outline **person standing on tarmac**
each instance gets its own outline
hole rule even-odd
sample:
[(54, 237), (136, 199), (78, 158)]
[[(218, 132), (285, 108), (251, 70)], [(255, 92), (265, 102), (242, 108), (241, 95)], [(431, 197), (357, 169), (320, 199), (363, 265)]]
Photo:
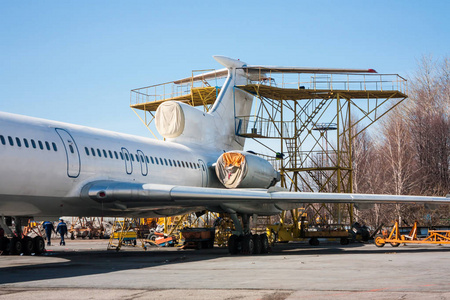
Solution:
[(64, 237), (67, 233), (68, 232), (66, 223), (62, 220), (64, 219), (60, 219), (59, 218), (60, 222), (57, 227), (56, 232), (60, 234), (61, 238), (60, 245), (63, 246), (65, 245), (65, 242)]
[(45, 221), (43, 224), (43, 227), (45, 231), (47, 240), (47, 246), (51, 246), (51, 238), (52, 232), (55, 232), (56, 234), (53, 223), (49, 221)]

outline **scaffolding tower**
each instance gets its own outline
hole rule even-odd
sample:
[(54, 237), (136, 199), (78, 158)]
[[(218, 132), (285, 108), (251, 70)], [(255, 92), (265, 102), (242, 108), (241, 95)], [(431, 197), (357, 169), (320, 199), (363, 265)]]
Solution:
[[(281, 186), (291, 191), (347, 193), (353, 193), (353, 179), (352, 168), (353, 144), (360, 134), (400, 103), (407, 98), (407, 80), (397, 74), (313, 73), (306, 73), (299, 71), (283, 71), (260, 69), (258, 79), (252, 74), (246, 84), (235, 87), (254, 95), (256, 99), (253, 106), (254, 114), (247, 116), (236, 116), (236, 134), (253, 140), (265, 150), (258, 153), (271, 162), (282, 175)], [(203, 106), (205, 111), (213, 104), (220, 90), (220, 83), (227, 74), (218, 72), (218, 76), (212, 80), (199, 79), (192, 71), (192, 80), (176, 81), (132, 90), (130, 107), (139, 115), (138, 111), (145, 114), (141, 119), (150, 130), (150, 124), (154, 118), (154, 112), (162, 102), (174, 100), (183, 101), (195, 106)], [(348, 225), (353, 223), (353, 209), (352, 205), (336, 204), (318, 204), (291, 211), (293, 222), (297, 224), (301, 215), (308, 215), (308, 224), (331, 225)]]

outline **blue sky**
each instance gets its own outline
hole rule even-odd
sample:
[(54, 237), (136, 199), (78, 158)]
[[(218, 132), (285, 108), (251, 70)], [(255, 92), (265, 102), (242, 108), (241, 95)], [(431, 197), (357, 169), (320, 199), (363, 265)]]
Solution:
[(130, 89), (169, 81), (189, 76), (192, 70), (199, 69), (222, 68), (211, 56), (218, 54), (238, 58), (250, 64), (327, 67), (373, 68), (382, 73), (397, 73), (406, 77), (415, 70), (417, 58), (430, 54), (437, 58), (450, 54), (450, 1), (175, 1), (0, 1), (0, 110), (133, 134), (149, 136), (149, 133), (129, 107)]

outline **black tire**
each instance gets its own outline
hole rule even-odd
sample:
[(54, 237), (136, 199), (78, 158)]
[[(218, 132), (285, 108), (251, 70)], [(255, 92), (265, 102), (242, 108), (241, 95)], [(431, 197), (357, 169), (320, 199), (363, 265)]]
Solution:
[(23, 250), (23, 246), (22, 241), (21, 239), (17, 237), (13, 237), (10, 241), (9, 246), (9, 253), (12, 255), (16, 255), (21, 254)]
[(350, 239), (346, 238), (342, 237), (340, 240), (340, 244), (343, 245), (348, 245), (350, 241), (348, 240)]
[(400, 243), (390, 243), (392, 247), (399, 247), (400, 245)]
[(269, 252), (269, 247), (270, 249), (268, 238), (266, 234), (262, 234), (260, 235), (261, 245), (261, 253), (263, 253), (264, 254)]
[(262, 244), (261, 237), (258, 235), (256, 234), (252, 236), (253, 241), (254, 245), (254, 247), (253, 254), (261, 254), (262, 250)]
[(72, 231), (70, 238), (72, 240), (76, 239), (75, 238), (74, 234)]
[(1, 237), (0, 240), (0, 251), (5, 255), (9, 254), (9, 246), (10, 240), (6, 237)]
[(242, 242), (242, 253), (247, 254), (253, 254), (254, 248), (254, 243), (252, 237), (252, 235), (247, 235), (243, 237)]
[(239, 250), (239, 237), (235, 235), (233, 235), (229, 238), (228, 243), (228, 250), (230, 254), (234, 255), (238, 254)]
[(41, 253), (45, 252), (45, 243), (44, 239), (40, 236), (38, 236), (34, 238), (35, 249), (35, 253), (37, 254), (41, 254)]
[(27, 236), (22, 239), (22, 245), (23, 249), (22, 249), (24, 254), (28, 254), (35, 253), (35, 244), (32, 238)]
[(309, 240), (309, 244), (312, 246), (318, 246), (320, 245), (320, 241), (318, 240), (319, 239), (314, 237)]

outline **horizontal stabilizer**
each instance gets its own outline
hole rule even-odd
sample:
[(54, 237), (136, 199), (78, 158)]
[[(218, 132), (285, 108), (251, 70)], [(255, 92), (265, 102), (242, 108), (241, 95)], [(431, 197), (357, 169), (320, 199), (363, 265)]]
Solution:
[(350, 69), (328, 68), (321, 68), (299, 67), (293, 67), (271, 66), (263, 66), (252, 65), (248, 66), (244, 66), (243, 69), (248, 70), (254, 70), (265, 73), (271, 72), (274, 73), (345, 73), (378, 73), (373, 69)]
[(204, 73), (197, 75), (189, 77), (174, 81), (174, 84), (182, 84), (192, 82), (207, 80), (217, 78), (222, 78), (227, 76), (228, 74), (228, 69), (219, 69), (221, 70), (217, 70), (210, 72)]

